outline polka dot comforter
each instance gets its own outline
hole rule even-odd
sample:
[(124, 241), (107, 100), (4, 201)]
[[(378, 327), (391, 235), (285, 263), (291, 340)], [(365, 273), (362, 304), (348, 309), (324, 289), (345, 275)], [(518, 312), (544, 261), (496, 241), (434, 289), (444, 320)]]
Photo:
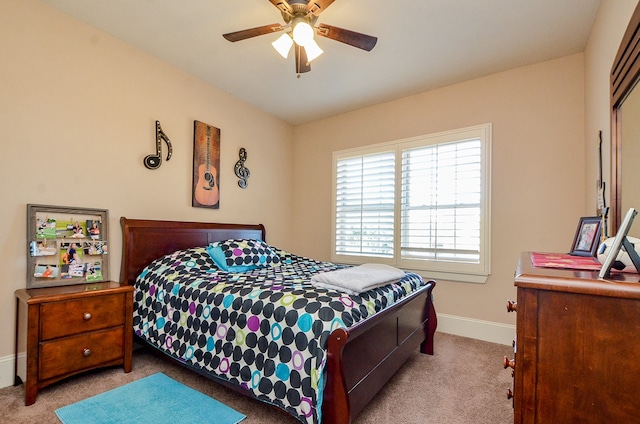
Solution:
[(356, 295), (348, 295), (337, 291), (315, 288), (310, 283), (312, 274), (340, 269), (344, 266), (298, 256), (276, 249), (282, 261), (278, 266), (268, 266), (240, 273), (230, 273), (219, 270), (204, 247), (182, 250), (156, 260), (146, 267), (137, 279), (135, 287), (134, 330), (137, 335), (166, 353), (194, 367), (249, 390), (256, 398), (280, 407), (304, 423), (317, 423), (321, 421), (322, 392), (327, 340), (331, 331), (339, 327), (347, 328), (403, 298), (425, 284), (420, 276), (409, 273), (399, 282)]

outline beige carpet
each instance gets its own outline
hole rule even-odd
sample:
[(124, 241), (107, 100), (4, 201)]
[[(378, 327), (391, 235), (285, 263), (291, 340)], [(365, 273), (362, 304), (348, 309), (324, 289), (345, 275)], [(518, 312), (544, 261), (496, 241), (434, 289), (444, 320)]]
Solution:
[[(507, 389), (512, 386), (510, 370), (503, 370), (501, 358), (505, 355), (512, 357), (513, 352), (511, 347), (441, 333), (437, 333), (435, 341), (435, 356), (415, 354), (355, 420), (354, 424), (392, 423), (423, 424), (504, 424), (513, 423), (513, 412), (510, 401), (506, 397)], [(0, 423), (58, 423), (55, 409), (119, 386), (157, 372), (161, 372), (220, 401), (246, 415), (243, 424), (257, 424), (272, 423), (293, 424), (299, 422), (277, 409), (240, 395), (196, 374), (143, 350), (134, 352), (133, 371), (126, 375), (120, 367), (101, 370), (77, 376), (43, 389), (39, 392), (36, 403), (28, 407), (24, 407), (24, 389), (23, 385), (0, 389)]]

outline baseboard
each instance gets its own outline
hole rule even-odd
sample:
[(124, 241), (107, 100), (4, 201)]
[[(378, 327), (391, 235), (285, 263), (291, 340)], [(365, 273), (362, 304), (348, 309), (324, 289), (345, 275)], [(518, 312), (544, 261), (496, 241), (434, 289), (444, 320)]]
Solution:
[[(8, 387), (14, 385), (14, 360), (15, 356), (13, 354), (4, 357), (0, 357), (0, 388)], [(24, 353), (20, 355), (24, 358)]]
[(507, 345), (512, 345), (516, 331), (515, 325), (511, 325), (457, 316), (437, 313), (438, 322), (437, 331), (445, 333), (497, 343)]

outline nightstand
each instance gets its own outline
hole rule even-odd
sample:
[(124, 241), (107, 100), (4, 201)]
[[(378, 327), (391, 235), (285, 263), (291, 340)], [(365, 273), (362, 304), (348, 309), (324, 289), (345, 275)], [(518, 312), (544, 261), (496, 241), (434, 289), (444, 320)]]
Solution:
[(20, 289), (15, 292), (16, 300), (15, 384), (25, 383), (25, 405), (34, 404), (39, 389), (75, 374), (97, 368), (123, 364), (124, 371), (128, 373), (132, 368), (132, 339), (133, 287), (115, 282), (96, 283), (32, 289)]

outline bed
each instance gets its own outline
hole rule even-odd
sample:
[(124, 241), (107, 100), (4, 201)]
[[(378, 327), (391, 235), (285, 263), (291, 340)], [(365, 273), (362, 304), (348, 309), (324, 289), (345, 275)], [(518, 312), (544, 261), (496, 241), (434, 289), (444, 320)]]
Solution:
[[(356, 295), (348, 295), (332, 290), (309, 288), (308, 275), (340, 269), (344, 266), (300, 257), (266, 244), (265, 226), (131, 219), (122, 217), (123, 244), (120, 282), (135, 286), (134, 331), (137, 340), (189, 368), (243, 394), (277, 406), (304, 423), (350, 423), (417, 349), (426, 354), (433, 354), (433, 340), (437, 322), (431, 295), (436, 283), (409, 273), (398, 282)], [(220, 247), (233, 240), (250, 240), (263, 246), (280, 262), (241, 271), (223, 271), (213, 259)], [(292, 328), (304, 327), (307, 334), (294, 334)], [(193, 268), (198, 276), (186, 275), (185, 268)], [(278, 302), (275, 306), (267, 306), (267, 298)], [(266, 325), (266, 315), (277, 321)], [(241, 328), (231, 331), (231, 324), (239, 324)], [(255, 319), (258, 311), (262, 321)]]

